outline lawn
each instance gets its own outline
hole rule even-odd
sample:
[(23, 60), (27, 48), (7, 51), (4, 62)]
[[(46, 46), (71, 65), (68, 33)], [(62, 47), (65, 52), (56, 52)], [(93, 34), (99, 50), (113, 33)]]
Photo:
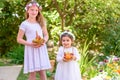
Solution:
[[(22, 68), (20, 73), (17, 79), (18, 80), (27, 80), (28, 78), (28, 74), (23, 74), (23, 68)], [(52, 72), (51, 74), (48, 70), (47, 73), (46, 73), (48, 77), (48, 80), (53, 80), (53, 77)], [(39, 74), (37, 72), (36, 79), (37, 80), (41, 80), (39, 78)]]
[(0, 66), (11, 66), (16, 64), (11, 63), (11, 60), (9, 59), (4, 58), (0, 58)]

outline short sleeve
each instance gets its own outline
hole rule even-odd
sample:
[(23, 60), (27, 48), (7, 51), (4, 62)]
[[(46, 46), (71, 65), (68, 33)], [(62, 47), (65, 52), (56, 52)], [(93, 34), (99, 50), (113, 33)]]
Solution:
[(25, 24), (26, 23), (22, 22), (19, 27), (19, 29), (23, 30), (25, 33), (26, 28), (25, 30), (26, 26), (25, 28)]

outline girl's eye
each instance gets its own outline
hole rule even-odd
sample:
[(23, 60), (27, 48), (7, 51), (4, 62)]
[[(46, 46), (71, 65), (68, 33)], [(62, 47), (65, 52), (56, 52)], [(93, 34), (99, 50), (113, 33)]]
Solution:
[(35, 12), (39, 11), (37, 9), (35, 10), (36, 9), (31, 9), (31, 11), (37, 11)]
[(66, 41), (69, 42), (69, 40)]
[(64, 42), (65, 42), (65, 40), (61, 40)]
[(33, 9), (30, 10), (33, 11)]

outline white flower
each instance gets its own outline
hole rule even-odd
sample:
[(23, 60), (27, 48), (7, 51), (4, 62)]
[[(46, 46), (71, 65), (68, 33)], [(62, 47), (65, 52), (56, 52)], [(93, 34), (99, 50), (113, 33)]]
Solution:
[(60, 37), (60, 39), (62, 35), (66, 33), (72, 36), (74, 41), (75, 39), (75, 38), (74, 34), (68, 31), (65, 31), (61, 33)]
[(33, 6), (32, 5), (32, 3), (28, 4), (29, 7)]
[(36, 3), (37, 6), (40, 6), (38, 5), (40, 4)]
[(106, 77), (108, 73), (107, 72), (103, 72), (101, 73), (97, 76), (94, 76), (96, 77), (89, 79), (92, 80), (105, 80)]
[(32, 6), (36, 6), (39, 7), (40, 10), (42, 10), (42, 7), (37, 3), (32, 3), (34, 4), (30, 3), (26, 5), (25, 10), (27, 11), (28, 8)]

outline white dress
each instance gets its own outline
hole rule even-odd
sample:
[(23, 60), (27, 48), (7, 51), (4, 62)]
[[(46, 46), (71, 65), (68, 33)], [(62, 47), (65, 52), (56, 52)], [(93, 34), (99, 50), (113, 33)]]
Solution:
[[(46, 44), (44, 45), (42, 45), (42, 46), (38, 48), (34, 48), (30, 46), (25, 45), (24, 56), (24, 73), (32, 72), (36, 71), (43, 70), (51, 68), (51, 67), (48, 55)], [(32, 42), (33, 38), (34, 40), (36, 36), (36, 31), (38, 32), (38, 36), (39, 34), (43, 39), (43, 35), (41, 27), (38, 23), (31, 23), (26, 20), (22, 22), (19, 28), (23, 30), (25, 33), (26, 39), (28, 42)]]
[[(66, 49), (65, 49), (61, 46), (58, 51), (57, 55), (57, 59), (56, 57), (58, 63), (57, 66), (55, 76), (55, 80), (82, 80), (81, 77), (81, 75), (79, 65), (77, 61), (80, 59), (80, 56), (78, 52), (77, 48), (73, 47)], [(73, 53), (76, 57), (77, 58), (75, 62), (74, 60), (69, 62), (65, 62), (62, 60), (64, 55), (64, 52), (68, 52)]]

